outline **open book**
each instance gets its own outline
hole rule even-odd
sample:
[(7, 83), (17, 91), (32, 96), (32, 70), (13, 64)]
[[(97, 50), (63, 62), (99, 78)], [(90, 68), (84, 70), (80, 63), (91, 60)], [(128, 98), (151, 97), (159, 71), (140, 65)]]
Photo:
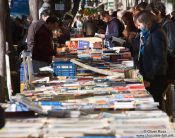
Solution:
[(122, 45), (127, 41), (121, 38), (119, 38), (112, 36), (112, 42), (116, 42), (121, 45)]

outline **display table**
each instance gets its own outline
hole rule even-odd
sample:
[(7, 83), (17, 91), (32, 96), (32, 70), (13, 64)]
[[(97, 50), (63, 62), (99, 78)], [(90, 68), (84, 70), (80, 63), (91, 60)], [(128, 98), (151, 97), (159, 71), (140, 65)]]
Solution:
[[(105, 52), (105, 56), (109, 58), (109, 54), (116, 54), (116, 51), (102, 51), (98, 48), (90, 52), (92, 58), (98, 66), (91, 64), (82, 63), (78, 60), (72, 59), (73, 63), (63, 62), (66, 64), (63, 64), (58, 61), (53, 65), (57, 72), (54, 77), (48, 77), (39, 79), (31, 84), (31, 89), (25, 89), (22, 95), (16, 96), (14, 104), (23, 104), (24, 106), (38, 114), (37, 118), (23, 118), (8, 119), (5, 128), (0, 131), (0, 138), (27, 138), (31, 137), (38, 138), (47, 138), (70, 137), (100, 136), (107, 137), (125, 138), (146, 137), (150, 138), (154, 135), (161, 137), (166, 137), (166, 136), (174, 138), (175, 136), (173, 128), (166, 113), (159, 110), (151, 95), (146, 91), (144, 85), (137, 79), (128, 79), (124, 78), (124, 70), (122, 73), (123, 66), (109, 63), (102, 62), (104, 61), (95, 57), (102, 57)], [(81, 75), (76, 77), (77, 66), (76, 68), (73, 64), (74, 63), (82, 68), (89, 69), (98, 73), (98, 77), (91, 72), (89, 76), (83, 75), (85, 71), (79, 70)], [(101, 38), (78, 38), (71, 41), (77, 41), (81, 40), (88, 41), (92, 43), (101, 41)], [(88, 56), (89, 52), (85, 47), (84, 51), (78, 51), (82, 61), (87, 61), (82, 59)], [(126, 57), (123, 53), (116, 58), (128, 59), (128, 52)], [(67, 75), (70, 71), (71, 68), (71, 75)], [(63, 73), (67, 77), (62, 76)], [(60, 76), (57, 74), (62, 73)], [(113, 72), (115, 68), (115, 72)]]
[(46, 118), (42, 117), (38, 118), (24, 118), (6, 119), (6, 125), (0, 132), (0, 138), (53, 138), (66, 137), (99, 137), (110, 138), (108, 137), (124, 138), (147, 137), (151, 138), (154, 134), (158, 137), (162, 137), (167, 138), (167, 137), (174, 138), (175, 136), (174, 130), (169, 122), (168, 117), (163, 112), (159, 111), (128, 111), (126, 112), (113, 114), (104, 112), (99, 114), (94, 114), (88, 115), (78, 118)]
[(96, 37), (84, 37), (82, 38), (71, 38), (71, 41), (80, 41), (78, 40), (88, 41), (92, 43), (98, 42), (102, 42), (102, 38)]

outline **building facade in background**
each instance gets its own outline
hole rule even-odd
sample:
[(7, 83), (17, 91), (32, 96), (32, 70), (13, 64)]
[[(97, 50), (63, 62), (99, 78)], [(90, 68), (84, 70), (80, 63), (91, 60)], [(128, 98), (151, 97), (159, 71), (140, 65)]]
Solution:
[[(93, 8), (102, 7), (98, 5), (103, 5), (104, 9), (105, 10), (107, 11), (112, 10), (123, 9), (125, 10), (130, 8), (133, 7), (141, 2), (146, 2), (148, 3), (160, 1), (165, 3), (167, 11), (167, 13), (169, 13), (175, 10), (175, 0), (81, 0), (79, 7), (79, 10), (85, 7), (86, 8), (88, 7)], [(77, 3), (72, 4), (74, 0), (38, 0), (41, 4), (40, 3), (40, 8), (44, 9), (47, 8), (47, 4), (46, 3), (44, 4), (45, 1), (47, 1), (50, 3), (52, 10), (54, 10), (57, 14), (62, 15), (70, 10), (73, 6), (73, 5)], [(9, 0), (9, 4), (11, 9), (11, 13), (14, 15), (21, 14), (25, 14), (23, 15), (29, 14), (29, 10), (28, 1), (30, 0)]]
[(104, 10), (110, 10), (123, 9), (125, 10), (130, 8), (133, 7), (141, 2), (145, 2), (149, 3), (161, 1), (161, 2), (165, 3), (167, 11), (167, 13), (169, 13), (173, 11), (174, 9), (175, 11), (175, 0), (100, 0), (101, 3), (104, 3), (105, 7), (104, 5)]

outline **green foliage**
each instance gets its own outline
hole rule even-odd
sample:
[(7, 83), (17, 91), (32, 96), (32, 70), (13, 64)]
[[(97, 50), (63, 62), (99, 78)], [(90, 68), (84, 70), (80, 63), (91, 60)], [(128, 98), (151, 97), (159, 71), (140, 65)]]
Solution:
[(81, 12), (85, 15), (92, 15), (96, 13), (97, 13), (97, 9), (87, 8), (86, 8)]

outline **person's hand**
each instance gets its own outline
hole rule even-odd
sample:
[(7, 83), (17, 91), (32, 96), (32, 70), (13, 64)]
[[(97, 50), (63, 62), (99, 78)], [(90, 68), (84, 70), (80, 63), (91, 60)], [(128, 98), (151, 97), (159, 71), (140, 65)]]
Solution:
[(144, 83), (145, 88), (151, 87), (150, 86), (150, 82), (148, 81), (143, 80), (145, 81), (143, 81)]
[(105, 34), (98, 34), (98, 37), (103, 38), (105, 38)]

